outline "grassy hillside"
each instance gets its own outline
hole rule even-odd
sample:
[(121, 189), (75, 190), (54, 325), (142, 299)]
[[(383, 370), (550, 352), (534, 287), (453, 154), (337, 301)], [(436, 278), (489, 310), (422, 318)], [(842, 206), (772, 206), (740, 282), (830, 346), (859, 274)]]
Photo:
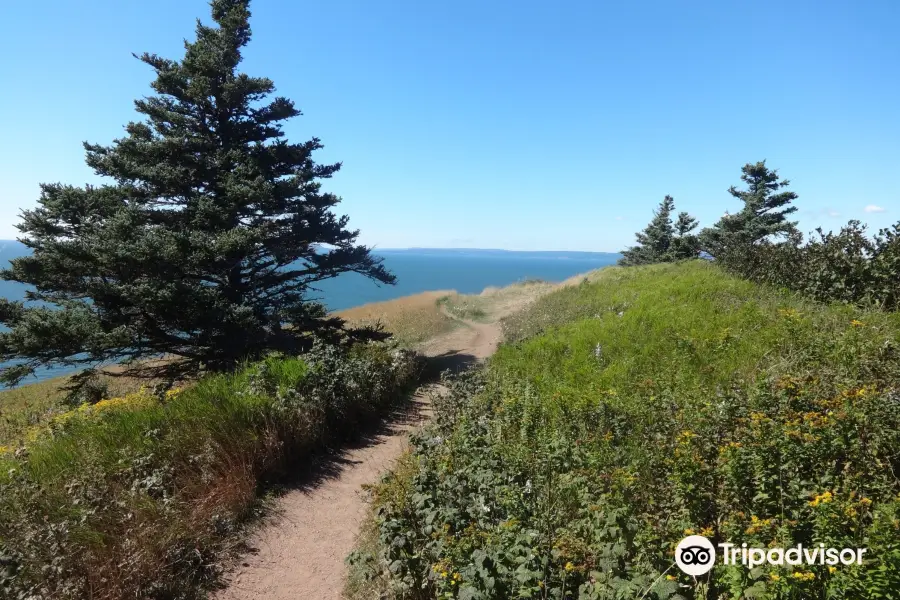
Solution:
[[(436, 406), (436, 424), (415, 441), (415, 450), (375, 492), (378, 517), (371, 538), (354, 557), (356, 584), (367, 575), (402, 598), (642, 598), (707, 597), (732, 598), (888, 598), (900, 583), (900, 315), (820, 305), (724, 275), (713, 264), (693, 263), (625, 269), (612, 268), (548, 295), (503, 323), (508, 339), (485, 371), (456, 383), (453, 396)], [(745, 567), (717, 565), (710, 576), (696, 581), (672, 567), (675, 544), (691, 532), (755, 547), (791, 547), (797, 544), (869, 548), (864, 566)]]
[(217, 578), (217, 559), (238, 539), (243, 520), (253, 513), (262, 483), (278, 475), (282, 468), (306, 464), (317, 448), (358, 434), (365, 424), (382, 416), (418, 380), (418, 363), (410, 354), (372, 344), (347, 349), (319, 348), (299, 359), (273, 357), (229, 375), (209, 376), (182, 390), (172, 390), (161, 397), (142, 391), (64, 412), (30, 432), (24, 446), (0, 449), (0, 598), (193, 598)]

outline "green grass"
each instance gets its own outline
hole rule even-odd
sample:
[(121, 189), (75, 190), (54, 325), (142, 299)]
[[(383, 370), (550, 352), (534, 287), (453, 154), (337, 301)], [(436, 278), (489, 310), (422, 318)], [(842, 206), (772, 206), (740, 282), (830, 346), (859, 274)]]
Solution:
[[(0, 446), (13, 446), (23, 439), (27, 432), (46, 423), (56, 416), (72, 408), (65, 401), (68, 392), (62, 388), (68, 384), (68, 377), (59, 377), (34, 383), (27, 383), (10, 389), (0, 390)], [(131, 378), (103, 377), (111, 396), (120, 396), (137, 391), (143, 385), (151, 385), (155, 382), (141, 381)]]
[[(552, 386), (557, 391), (571, 387), (582, 395), (587, 387), (623, 389), (650, 377), (669, 388), (711, 390), (735, 380), (760, 378), (806, 358), (806, 370), (826, 367), (852, 377), (861, 357), (856, 352), (858, 344), (897, 342), (900, 319), (896, 313), (869, 313), (843, 306), (826, 307), (791, 295), (763, 289), (746, 281), (724, 276), (714, 266), (692, 263), (678, 266), (662, 265), (638, 269), (612, 268), (603, 271), (597, 283), (567, 288), (538, 300), (531, 308), (503, 322), (505, 337), (514, 342), (546, 330), (546, 335), (525, 344), (508, 344), (498, 352), (498, 368), (523, 377), (541, 387)], [(800, 318), (785, 318), (779, 310), (798, 310)], [(599, 343), (602, 348), (601, 369), (592, 352)], [(849, 325), (854, 318), (865, 320), (867, 326), (859, 329)], [(554, 371), (564, 359), (567, 368), (561, 373)]]
[(144, 391), (82, 407), (55, 416), (14, 453), (0, 452), (0, 551), (6, 569), (0, 571), (0, 596), (23, 597), (37, 588), (52, 598), (197, 597), (217, 579), (217, 561), (240, 537), (241, 524), (253, 514), (263, 483), (278, 477), (285, 467), (307, 461), (313, 449), (354, 435), (401, 397), (418, 376), (416, 364), (407, 354), (394, 354), (382, 345), (359, 346), (344, 354), (334, 349), (317, 350), (301, 359), (272, 357), (233, 374), (209, 376), (161, 400)]
[[(378, 497), (380, 549), (357, 563), (391, 568), (390, 586), (398, 598), (548, 598), (640, 598), (706, 597), (707, 591), (721, 598), (886, 597), (900, 585), (900, 446), (900, 315), (839, 306), (826, 306), (725, 275), (715, 265), (693, 262), (637, 268), (608, 268), (590, 277), (590, 281), (548, 294), (503, 323), (507, 339), (483, 374), (459, 383), (452, 398), (436, 406), (436, 425), (416, 441), (417, 472), (403, 481), (389, 480)], [(868, 547), (872, 562), (864, 567), (768, 567), (750, 572), (740, 567), (716, 566), (710, 584), (670, 571), (671, 578), (660, 577), (673, 562), (674, 545), (691, 530), (713, 538), (758, 546), (828, 543), (837, 547)]]
[(59, 390), (60, 380), (51, 380), (44, 382), (29, 384), (6, 390), (0, 390), (0, 445), (11, 445), (21, 438), (27, 429), (45, 421), (62, 410), (62, 401), (65, 394)]

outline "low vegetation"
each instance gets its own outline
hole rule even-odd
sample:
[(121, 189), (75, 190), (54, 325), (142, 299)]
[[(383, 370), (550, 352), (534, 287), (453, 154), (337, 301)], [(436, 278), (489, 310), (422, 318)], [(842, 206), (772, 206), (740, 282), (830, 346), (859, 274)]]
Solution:
[(301, 358), (273, 356), (231, 374), (210, 375), (184, 390), (173, 389), (159, 396), (144, 390), (82, 406), (53, 417), (46, 425), (29, 430), (25, 444), (0, 450), (0, 598), (191, 598), (217, 578), (216, 558), (235, 541), (243, 520), (252, 514), (263, 483), (276, 479), (285, 467), (306, 464), (317, 449), (358, 432), (364, 424), (384, 414), (418, 378), (419, 363), (413, 354), (378, 344), (360, 344), (347, 348), (320, 345)]
[[(716, 265), (698, 262), (606, 269), (589, 281), (550, 293), (504, 323), (509, 340), (484, 369), (456, 380), (450, 395), (435, 405), (435, 423), (414, 439), (413, 450), (374, 490), (375, 523), (350, 562), (354, 565), (349, 591), (363, 599), (362, 589), (384, 591), (394, 598), (506, 599), (511, 598), (890, 598), (900, 583), (900, 315), (840, 305), (829, 306), (727, 275)], [(869, 548), (864, 566), (766, 566), (753, 569), (719, 564), (698, 581), (673, 568), (674, 545), (689, 533), (759, 547), (826, 546)]]
[(852, 221), (836, 233), (817, 230), (816, 236), (803, 243), (796, 239), (780, 243), (766, 242), (722, 255), (721, 262), (725, 268), (748, 279), (794, 290), (821, 301), (835, 301), (886, 310), (900, 310), (900, 222), (871, 235), (859, 221)]

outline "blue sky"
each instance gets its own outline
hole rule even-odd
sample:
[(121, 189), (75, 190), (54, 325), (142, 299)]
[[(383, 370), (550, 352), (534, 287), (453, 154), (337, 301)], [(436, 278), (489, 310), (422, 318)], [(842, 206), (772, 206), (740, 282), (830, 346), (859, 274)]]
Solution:
[[(257, 0), (251, 5), (254, 39), (245, 54), (244, 71), (273, 78), (280, 94), (293, 99), (304, 114), (284, 128), (293, 141), (321, 137), (320, 161), (343, 161), (343, 170), (325, 185), (345, 199), (339, 207), (362, 232), (361, 241), (384, 248), (417, 246), (616, 251), (629, 244), (665, 193), (707, 225), (737, 205), (725, 190), (738, 181), (742, 164), (764, 158), (794, 185), (802, 230), (837, 228), (852, 217), (878, 228), (900, 220), (900, 35), (900, 4), (894, 0), (846, 1), (743, 2), (459, 0), (452, 2), (330, 0), (321, 2)], [(35, 205), (39, 182), (98, 182), (83, 162), (82, 141), (109, 143), (135, 115), (132, 100), (148, 93), (152, 71), (130, 55), (144, 50), (179, 59), (184, 38), (192, 38), (196, 16), (209, 21), (208, 5), (203, 0), (158, 0), (154, 2), (44, 0), (4, 5), (0, 73), (6, 92), (0, 96), (0, 166), (0, 239), (14, 237), (18, 210)]]

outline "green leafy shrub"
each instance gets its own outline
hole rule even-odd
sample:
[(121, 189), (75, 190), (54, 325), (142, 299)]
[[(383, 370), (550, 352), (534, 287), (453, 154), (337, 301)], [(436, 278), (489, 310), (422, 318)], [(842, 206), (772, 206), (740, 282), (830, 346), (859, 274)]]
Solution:
[(866, 227), (858, 221), (851, 221), (837, 233), (817, 231), (818, 236), (803, 244), (796, 240), (780, 243), (764, 243), (739, 248), (716, 257), (725, 268), (737, 274), (759, 282), (780, 286), (801, 292), (821, 301), (836, 301), (891, 310), (900, 309), (900, 223), (881, 230), (870, 238), (866, 233)]
[(413, 354), (372, 344), (344, 349), (320, 345), (302, 358), (274, 357), (247, 366), (236, 374), (210, 376), (183, 390), (172, 390), (160, 398), (146, 391), (81, 407), (58, 417), (47, 427), (35, 432), (26, 446), (0, 456), (0, 596), (14, 598), (192, 598), (217, 576), (214, 558), (228, 546), (242, 520), (252, 512), (260, 483), (304, 459), (317, 447), (352, 435), (361, 423), (383, 413), (417, 378), (420, 364)]
[[(543, 298), (507, 325), (519, 341), (502, 347), (484, 372), (466, 376), (436, 408), (436, 423), (416, 438), (413, 459), (404, 477), (388, 476), (376, 492), (379, 550), (355, 557), (398, 598), (508, 599), (529, 598), (888, 598), (900, 587), (900, 418), (900, 315), (818, 304), (725, 275), (714, 265), (689, 263), (612, 270), (595, 284), (578, 285)], [(864, 566), (742, 567), (717, 564), (710, 577), (696, 581), (673, 567), (675, 544), (690, 533), (760, 547), (816, 545), (869, 548)]]

